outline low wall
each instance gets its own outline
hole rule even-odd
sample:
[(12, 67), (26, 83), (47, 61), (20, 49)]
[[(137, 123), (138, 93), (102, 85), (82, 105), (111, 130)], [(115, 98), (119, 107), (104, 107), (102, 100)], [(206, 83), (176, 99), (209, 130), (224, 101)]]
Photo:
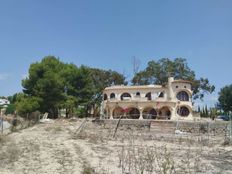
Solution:
[(195, 122), (177, 122), (177, 129), (178, 129), (185, 132), (196, 133), (212, 133), (217, 134), (226, 133), (229, 125), (229, 122), (214, 121), (208, 122), (197, 121)]
[[(177, 129), (184, 132), (193, 133), (207, 133), (220, 134), (228, 132), (229, 122), (217, 121), (183, 121), (163, 120), (147, 120), (127, 119), (121, 119), (119, 125), (119, 126), (140, 127), (148, 127), (152, 130), (159, 130), (165, 131), (166, 128), (168, 132), (173, 133), (174, 133), (176, 129)], [(119, 119), (102, 119), (97, 121), (98, 123), (102, 124), (106, 127), (111, 128), (109, 127), (113, 127), (118, 124)]]

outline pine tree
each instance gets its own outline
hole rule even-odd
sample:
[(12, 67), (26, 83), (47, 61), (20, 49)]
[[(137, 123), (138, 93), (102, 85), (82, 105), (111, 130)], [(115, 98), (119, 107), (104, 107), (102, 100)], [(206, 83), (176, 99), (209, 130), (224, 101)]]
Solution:
[(205, 117), (205, 109), (206, 108), (202, 107), (201, 112), (201, 117)]
[(205, 117), (209, 117), (209, 115), (207, 105), (205, 107)]
[(201, 113), (201, 110), (199, 105), (198, 108), (198, 113)]

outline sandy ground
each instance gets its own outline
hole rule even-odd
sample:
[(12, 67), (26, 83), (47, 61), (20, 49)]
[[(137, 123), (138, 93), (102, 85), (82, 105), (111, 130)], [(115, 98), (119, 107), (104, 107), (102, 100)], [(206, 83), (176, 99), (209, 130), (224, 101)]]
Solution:
[(111, 174), (130, 173), (132, 174), (141, 173), (208, 173), (227, 174), (232, 173), (232, 146), (223, 146), (224, 137), (215, 135), (195, 135), (191, 134), (179, 135), (164, 133), (159, 133), (147, 128), (119, 127), (119, 128), (114, 138), (115, 125), (100, 125), (89, 121), (83, 123), (84, 120), (77, 120), (73, 121), (67, 120), (57, 120), (52, 124), (46, 123), (38, 125), (12, 133), (0, 141), (0, 174), (12, 174), (46, 174), (60, 173), (71, 174), (89, 174), (93, 173), (104, 174)]

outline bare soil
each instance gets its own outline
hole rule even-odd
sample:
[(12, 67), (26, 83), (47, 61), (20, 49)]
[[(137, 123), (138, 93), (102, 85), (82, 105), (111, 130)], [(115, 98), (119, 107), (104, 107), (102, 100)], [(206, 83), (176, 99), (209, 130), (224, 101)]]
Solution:
[(3, 174), (54, 174), (60, 173), (71, 174), (112, 174), (129, 173), (133, 174), (160, 173), (166, 174), (171, 173), (190, 173), (227, 174), (232, 173), (232, 145), (226, 145), (224, 135), (198, 134), (177, 134), (166, 132), (164, 127), (159, 133), (154, 129), (149, 130), (147, 127), (119, 126), (114, 138), (116, 124), (100, 124), (94, 123), (90, 120), (85, 122), (84, 119), (76, 120), (66, 120), (60, 119), (51, 124), (49, 123), (38, 124), (32, 127), (15, 132), (0, 138), (0, 173)]

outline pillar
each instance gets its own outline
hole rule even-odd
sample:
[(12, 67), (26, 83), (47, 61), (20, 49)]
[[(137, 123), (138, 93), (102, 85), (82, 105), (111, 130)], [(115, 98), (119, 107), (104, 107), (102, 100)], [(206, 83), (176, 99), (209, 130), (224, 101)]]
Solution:
[(110, 119), (113, 119), (113, 108), (110, 108)]
[(168, 80), (168, 97), (167, 95), (168, 100), (172, 100), (174, 97), (174, 95), (172, 87), (172, 83), (174, 80), (174, 78), (173, 77), (169, 77)]
[(143, 114), (142, 116), (143, 110), (143, 108), (139, 108), (140, 115), (139, 119), (142, 120), (143, 118)]

